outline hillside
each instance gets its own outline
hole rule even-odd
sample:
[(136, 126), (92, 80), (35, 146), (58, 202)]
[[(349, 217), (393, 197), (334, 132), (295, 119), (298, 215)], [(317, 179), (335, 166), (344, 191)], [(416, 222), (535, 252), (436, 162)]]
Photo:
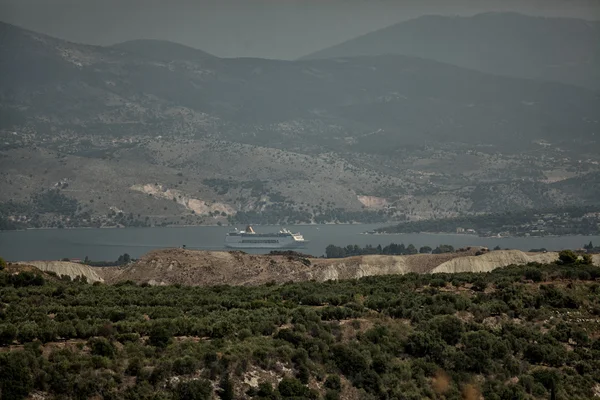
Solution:
[(393, 25), (308, 55), (301, 59), (314, 59), (399, 54), (427, 58), (485, 72), (510, 76), (563, 82), (596, 89), (600, 89), (600, 23), (574, 19), (534, 17), (512, 13), (485, 13), (469, 17), (426, 16)]
[[(179, 224), (369, 222), (448, 217), (491, 210), (525, 208), (543, 202), (545, 207), (597, 203), (598, 141), (597, 111), (600, 101), (598, 93), (573, 86), (496, 76), (424, 59), (397, 55), (289, 62), (255, 59), (222, 59), (175, 43), (143, 40), (103, 47), (71, 43), (0, 23), (0, 74), (0, 185), (0, 228), (83, 226), (158, 226)], [(578, 184), (552, 184), (569, 178)]]
[(388, 133), (377, 139), (397, 144), (409, 141), (470, 141), (499, 144), (517, 140), (561, 140), (566, 127), (573, 133), (571, 139), (592, 140), (596, 127), (587, 121), (595, 116), (599, 103), (596, 93), (569, 86), (491, 76), (423, 59), (390, 55), (339, 60), (322, 60), (291, 62), (254, 59), (218, 59), (170, 42), (136, 41), (108, 48), (73, 44), (46, 37), (3, 24), (2, 52), (5, 56), (0, 70), (4, 77), (0, 90), (3, 95), (3, 111), (24, 119), (21, 129), (27, 126), (39, 129), (38, 135), (56, 137), (69, 132), (78, 135), (108, 137), (171, 135), (189, 136), (222, 135), (239, 140), (242, 133), (252, 133), (252, 144), (294, 141), (327, 143), (329, 137), (339, 135), (339, 130), (348, 130), (347, 136), (356, 136), (381, 129)]
[[(313, 280), (320, 282), (331, 280), (356, 279), (368, 276), (404, 274), (412, 272), (421, 273), (443, 272), (447, 273), (470, 272), (488, 272), (494, 269), (510, 265), (521, 265), (533, 262), (549, 263), (558, 259), (558, 253), (524, 253), (520, 251), (494, 251), (486, 254), (475, 256), (477, 249), (468, 252), (433, 255), (423, 254), (408, 256), (392, 256), (374, 255), (350, 257), (341, 259), (327, 259), (277, 255), (252, 255), (239, 252), (197, 251), (177, 249), (151, 251), (136, 262), (126, 267), (114, 268), (106, 268), (101, 271), (107, 283), (130, 281), (155, 285), (179, 284), (196, 286), (231, 285), (257, 285), (269, 283), (299, 282)], [(600, 264), (600, 259), (595, 259), (596, 263)]]
[(240, 287), (223, 285), (207, 287), (137, 285), (129, 281), (113, 285), (47, 280), (38, 276), (28, 280), (26, 274), (12, 275), (0, 271), (0, 377), (1, 398), (86, 398), (192, 400), (241, 399), (272, 400), (479, 399), (592, 399), (600, 392), (600, 345), (598, 319), (600, 307), (598, 292), (599, 267), (580, 264), (533, 264), (495, 269), (491, 273), (415, 274), (370, 277), (338, 281), (273, 284)]

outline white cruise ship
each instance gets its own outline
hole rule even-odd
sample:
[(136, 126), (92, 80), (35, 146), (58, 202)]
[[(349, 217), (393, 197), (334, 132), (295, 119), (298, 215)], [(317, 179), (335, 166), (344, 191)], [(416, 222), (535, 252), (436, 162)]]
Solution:
[(302, 248), (309, 242), (299, 233), (293, 233), (286, 229), (282, 229), (276, 233), (266, 233), (264, 234), (256, 233), (251, 226), (247, 226), (245, 231), (241, 231), (236, 228), (234, 231), (227, 233), (225, 240), (225, 246), (229, 248), (244, 248), (267, 249), (281, 249)]

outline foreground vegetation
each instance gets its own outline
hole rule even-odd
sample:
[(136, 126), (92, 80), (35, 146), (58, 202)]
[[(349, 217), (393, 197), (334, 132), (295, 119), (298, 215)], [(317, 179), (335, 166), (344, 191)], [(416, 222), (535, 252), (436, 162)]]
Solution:
[(565, 253), (558, 264), (513, 266), (485, 274), (454, 274), (383, 276), (347, 281), (311, 282), (253, 287), (152, 287), (128, 282), (113, 286), (67, 281), (22, 271), (18, 275), (0, 272), (0, 389), (2, 399), (19, 399), (35, 392), (62, 399), (84, 399), (99, 395), (106, 399), (209, 399), (212, 395), (222, 399), (341, 399), (445, 399), (478, 398), (480, 393), (487, 399), (590, 399), (600, 386), (600, 283), (600, 269)]

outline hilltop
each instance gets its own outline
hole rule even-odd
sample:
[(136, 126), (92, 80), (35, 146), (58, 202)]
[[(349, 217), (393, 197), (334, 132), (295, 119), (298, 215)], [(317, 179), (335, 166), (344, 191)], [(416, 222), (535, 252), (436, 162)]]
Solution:
[(584, 87), (600, 89), (600, 22), (565, 18), (551, 18), (510, 13), (485, 13), (469, 17), (451, 16), (424, 16), (381, 29), (316, 52), (301, 58), (308, 59), (341, 58), (387, 54), (400, 54), (425, 58), (490, 73), (525, 78), (547, 80), (580, 85)]

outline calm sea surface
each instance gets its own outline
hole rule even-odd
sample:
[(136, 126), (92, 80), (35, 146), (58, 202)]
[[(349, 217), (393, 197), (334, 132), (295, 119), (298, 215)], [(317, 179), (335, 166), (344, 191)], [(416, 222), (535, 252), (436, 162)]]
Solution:
[[(0, 256), (10, 261), (23, 260), (55, 260), (63, 258), (83, 258), (87, 256), (92, 260), (116, 260), (120, 254), (127, 253), (136, 258), (154, 249), (185, 246), (190, 249), (211, 250), (223, 250), (224, 235), (232, 228), (228, 227), (176, 227), (170, 228), (83, 229), (45, 230), (33, 230), (10, 232), (0, 232)], [(591, 241), (595, 244), (600, 244), (600, 236), (574, 236), (535, 238), (484, 238), (466, 235), (430, 234), (363, 235), (362, 233), (384, 225), (355, 225), (286, 226), (292, 231), (302, 233), (306, 239), (311, 241), (306, 248), (299, 251), (317, 256), (323, 255), (327, 245), (332, 244), (340, 246), (355, 244), (362, 246), (395, 243), (414, 244), (417, 248), (426, 245), (434, 247), (440, 244), (449, 244), (455, 247), (475, 246), (479, 245), (524, 250), (543, 247), (549, 250), (559, 250), (569, 248), (578, 248)], [(254, 226), (257, 232), (273, 232), (279, 230), (280, 226)], [(270, 250), (256, 250), (247, 252), (268, 253)]]

